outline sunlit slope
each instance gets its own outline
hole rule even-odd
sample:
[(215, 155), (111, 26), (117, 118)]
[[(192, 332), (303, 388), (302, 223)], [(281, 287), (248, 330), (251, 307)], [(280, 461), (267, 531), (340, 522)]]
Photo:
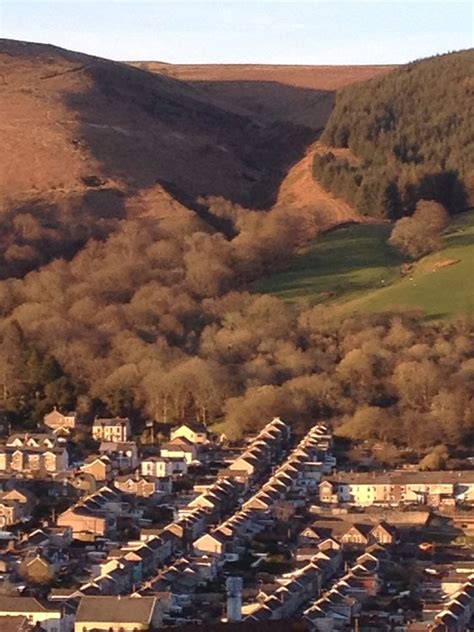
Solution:
[(290, 301), (305, 301), (313, 304), (324, 303), (336, 305), (343, 311), (377, 312), (381, 311), (420, 308), (431, 318), (443, 318), (452, 316), (460, 312), (474, 313), (474, 290), (473, 286), (474, 258), (474, 212), (470, 212), (456, 219), (445, 233), (445, 248), (424, 258), (402, 273), (403, 259), (385, 243), (391, 231), (390, 225), (353, 225), (340, 228), (322, 236), (297, 256), (288, 269), (265, 278), (254, 286), (255, 291), (268, 292)]

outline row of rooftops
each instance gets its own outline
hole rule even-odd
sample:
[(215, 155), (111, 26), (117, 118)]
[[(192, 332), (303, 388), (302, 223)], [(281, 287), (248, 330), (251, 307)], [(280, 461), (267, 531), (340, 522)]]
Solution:
[(266, 507), (268, 509), (277, 501), (285, 498), (292, 488), (299, 475), (300, 471), (304, 469), (305, 463), (311, 460), (311, 448), (318, 446), (318, 438), (322, 432), (327, 432), (326, 428), (318, 424), (312, 428), (274, 473), (268, 482), (263, 485), (253, 496), (244, 503), (240, 509), (210, 532), (213, 537), (224, 542), (230, 539), (248, 525), (258, 515), (258, 511), (251, 507), (257, 501), (262, 501), (262, 509)]
[[(471, 617), (474, 613), (474, 574), (471, 574), (467, 582), (463, 585), (461, 589), (455, 592), (450, 598), (441, 611), (436, 617), (436, 624), (431, 628), (432, 632), (443, 632), (447, 629), (466, 629)], [(465, 628), (460, 626), (466, 626)]]
[(229, 469), (237, 469), (237, 465), (238, 461), (244, 460), (258, 467), (260, 465), (269, 461), (271, 455), (271, 451), (275, 445), (280, 445), (288, 442), (290, 435), (290, 428), (279, 418), (274, 418), (271, 422), (267, 423), (264, 427), (239, 456), (229, 467)]
[(304, 617), (311, 622), (317, 619), (325, 618), (331, 615), (334, 607), (345, 602), (347, 599), (351, 599), (354, 592), (363, 588), (363, 582), (366, 577), (375, 575), (379, 568), (380, 559), (386, 554), (383, 549), (374, 548), (371, 552), (366, 552), (357, 558), (355, 563), (347, 573), (342, 577), (327, 591), (320, 597), (308, 608), (303, 613)]
[(192, 557), (181, 557), (166, 567), (159, 570), (155, 577), (144, 582), (142, 586), (134, 593), (141, 596), (143, 595), (170, 592), (176, 594), (181, 592), (190, 593), (193, 588), (203, 580), (203, 567), (211, 568), (214, 563), (212, 559), (207, 557), (196, 558)]
[[(144, 597), (140, 599), (129, 597), (86, 596), (81, 598), (75, 617), (76, 624), (93, 622), (102, 623), (137, 623), (150, 624), (157, 602), (157, 597)], [(0, 611), (14, 614), (18, 613), (22, 615), (29, 613), (42, 614), (58, 610), (57, 606), (48, 605), (34, 597), (18, 597), (10, 596), (0, 596)]]
[(302, 535), (307, 540), (313, 540), (318, 541), (330, 537), (335, 538), (339, 538), (345, 535), (350, 531), (356, 531), (362, 536), (366, 538), (381, 529), (385, 530), (388, 535), (395, 537), (397, 528), (383, 520), (367, 522), (344, 520), (332, 517), (324, 520), (318, 520), (304, 529)]
[(328, 563), (326, 559), (315, 554), (309, 562), (303, 567), (278, 579), (279, 587), (273, 592), (263, 595), (264, 599), (260, 603), (258, 607), (245, 617), (245, 621), (263, 621), (273, 618), (273, 613), (279, 610), (289, 601), (302, 596), (307, 589), (313, 587), (316, 581), (319, 585), (322, 581), (317, 578), (327, 576), (327, 571)]
[(111, 502), (121, 502), (121, 494), (111, 487), (105, 485), (93, 493), (80, 499), (75, 505), (66, 510), (66, 512), (73, 510), (76, 513), (84, 515), (100, 515), (104, 513), (106, 508), (106, 505)]
[(219, 479), (215, 482), (206, 490), (200, 494), (188, 504), (189, 507), (202, 506), (202, 507), (211, 506), (217, 507), (223, 502), (231, 496), (234, 497), (241, 490), (242, 486), (233, 479)]
[(248, 505), (252, 504), (255, 500), (262, 500), (270, 506), (275, 502), (285, 497), (291, 490), (294, 483), (298, 478), (300, 472), (304, 471), (306, 464), (312, 460), (313, 456), (313, 450), (319, 450), (319, 437), (323, 429), (319, 423), (311, 429), (299, 443), (284, 462), (279, 466), (270, 479), (256, 494), (243, 505), (244, 508)]
[[(190, 511), (178, 520), (166, 526), (164, 530), (176, 533), (180, 531), (185, 532), (193, 532), (193, 527), (198, 523), (205, 523), (210, 517), (211, 512), (209, 508), (203, 505), (213, 505), (225, 496), (227, 496), (230, 491), (234, 492), (237, 488), (238, 484), (229, 478), (219, 478), (209, 489), (188, 504)], [(260, 446), (262, 442), (266, 444), (279, 441), (282, 435), (289, 436), (289, 427), (277, 417), (265, 426), (261, 432), (255, 437), (243, 453), (236, 457), (234, 462), (246, 455), (252, 458), (258, 458), (259, 454)], [(232, 469), (232, 463), (229, 468)]]
[[(108, 551), (107, 558), (100, 563), (105, 567), (99, 574), (87, 580), (80, 586), (76, 588), (52, 590), (51, 594), (51, 598), (56, 601), (61, 601), (80, 598), (85, 595), (100, 595), (110, 590), (110, 584), (122, 585), (130, 580), (130, 568), (134, 561), (143, 561), (151, 560), (155, 552), (162, 548), (165, 544), (162, 537), (155, 535), (147, 539), (146, 542), (139, 541), (125, 545), (118, 549), (111, 549)], [(108, 562), (115, 562), (112, 567), (107, 568)]]

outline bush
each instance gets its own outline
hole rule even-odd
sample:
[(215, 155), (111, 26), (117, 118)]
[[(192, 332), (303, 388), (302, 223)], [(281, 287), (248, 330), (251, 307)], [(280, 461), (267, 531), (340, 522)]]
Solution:
[(413, 217), (404, 217), (396, 222), (393, 229), (389, 240), (389, 244), (396, 248), (405, 255), (414, 260), (439, 249), (442, 244), (440, 236), (440, 232), (447, 226), (449, 216), (445, 208), (440, 204), (433, 201), (419, 200)]
[(420, 470), (425, 471), (443, 470), (449, 457), (448, 452), (445, 446), (441, 445), (435, 447), (432, 452), (428, 453), (420, 462)]

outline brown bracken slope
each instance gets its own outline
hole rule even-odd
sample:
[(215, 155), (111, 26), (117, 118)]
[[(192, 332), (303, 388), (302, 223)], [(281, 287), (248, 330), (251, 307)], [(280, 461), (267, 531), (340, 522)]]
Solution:
[(154, 72), (46, 45), (0, 39), (0, 88), (3, 100), (0, 128), (3, 156), (1, 178), (3, 203), (0, 212), (0, 275), (23, 274), (57, 256), (72, 256), (91, 237), (102, 238), (116, 228), (118, 220), (144, 215), (168, 215), (197, 213), (203, 221), (214, 221), (196, 201), (200, 195), (217, 195), (247, 206), (270, 208), (282, 197), (281, 184), (315, 140), (331, 109), (336, 88), (387, 71), (386, 67), (310, 68), (244, 66), (188, 67), (159, 64), (159, 72)]
[[(361, 82), (391, 71), (395, 67), (386, 65), (360, 66), (344, 66), (236, 65), (177, 65), (158, 62), (133, 62), (131, 63), (151, 72), (162, 73), (193, 85), (212, 97), (215, 102), (235, 111), (252, 113), (261, 121), (283, 121), (313, 129), (313, 140), (319, 136), (333, 108), (337, 90), (351, 84)], [(311, 142), (304, 149), (299, 160), (291, 166), (280, 183), (274, 204), (293, 208), (299, 214), (303, 212), (307, 220), (311, 219), (321, 230), (342, 222), (363, 220), (357, 212), (342, 200), (336, 198), (324, 190), (312, 177), (313, 156), (318, 143)]]

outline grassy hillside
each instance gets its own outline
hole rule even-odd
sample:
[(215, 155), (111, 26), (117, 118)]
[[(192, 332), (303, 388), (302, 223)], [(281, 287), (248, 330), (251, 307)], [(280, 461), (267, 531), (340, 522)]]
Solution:
[(472, 121), (474, 117), (474, 109), (472, 68), (474, 63), (474, 50), (468, 50), (414, 62), (362, 84), (350, 86), (337, 93), (336, 105), (321, 137), (323, 145), (314, 162), (314, 175), (324, 187), (356, 207), (361, 213), (373, 216), (395, 218), (412, 213), (418, 199), (434, 199), (442, 203), (453, 213), (466, 210), (472, 201), (474, 185)]
[(287, 270), (272, 275), (255, 284), (254, 289), (261, 292), (267, 292), (289, 301), (298, 302), (307, 301), (312, 304), (331, 303), (340, 307), (342, 311), (378, 312), (403, 308), (420, 308), (430, 317), (448, 317), (460, 312), (474, 313), (474, 294), (468, 290), (474, 267), (474, 211), (458, 217), (450, 226), (445, 235), (445, 246), (443, 250), (423, 258), (413, 266), (404, 277), (401, 272), (402, 258), (385, 243), (391, 231), (390, 225), (353, 225), (340, 228), (322, 236), (297, 256)]

